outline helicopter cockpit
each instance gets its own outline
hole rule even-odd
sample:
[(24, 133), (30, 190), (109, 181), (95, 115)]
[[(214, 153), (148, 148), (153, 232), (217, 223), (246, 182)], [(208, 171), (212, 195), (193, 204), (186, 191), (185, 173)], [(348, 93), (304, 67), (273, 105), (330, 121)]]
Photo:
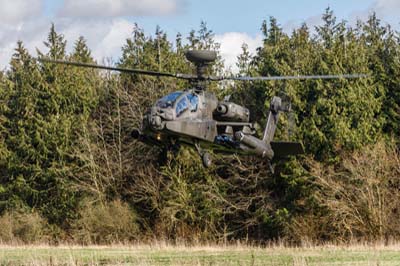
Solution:
[(187, 110), (189, 109), (192, 113), (193, 112), (197, 111), (198, 105), (199, 100), (197, 95), (192, 93), (186, 93), (186, 94), (182, 96), (179, 100), (176, 105), (176, 113), (177, 117), (178, 117)]
[(180, 91), (178, 91), (169, 94), (163, 97), (159, 100), (157, 101), (156, 106), (162, 108), (168, 108), (173, 106), (178, 97), (182, 95), (184, 93)]
[(196, 112), (198, 108), (199, 100), (199, 96), (194, 93), (190, 92), (186, 92), (178, 91), (177, 92), (173, 92), (165, 96), (159, 100), (157, 101), (156, 106), (159, 108), (165, 109), (174, 108), (175, 110), (176, 117), (179, 117), (188, 110), (192, 112)]

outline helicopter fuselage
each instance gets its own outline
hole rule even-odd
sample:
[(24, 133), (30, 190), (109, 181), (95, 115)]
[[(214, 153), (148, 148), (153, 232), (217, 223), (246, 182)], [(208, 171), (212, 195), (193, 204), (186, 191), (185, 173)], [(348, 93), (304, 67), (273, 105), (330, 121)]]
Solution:
[(249, 110), (244, 107), (228, 101), (219, 101), (213, 93), (190, 89), (183, 91), (179, 91), (171, 93), (158, 100), (154, 106), (149, 109), (144, 118), (140, 134), (136, 132), (136, 137), (145, 142), (167, 148), (171, 145), (182, 144), (192, 145), (199, 149), (211, 149), (216, 152), (260, 155), (271, 160), (274, 155), (271, 145), (253, 136), (256, 132), (254, 124), (249, 122)]

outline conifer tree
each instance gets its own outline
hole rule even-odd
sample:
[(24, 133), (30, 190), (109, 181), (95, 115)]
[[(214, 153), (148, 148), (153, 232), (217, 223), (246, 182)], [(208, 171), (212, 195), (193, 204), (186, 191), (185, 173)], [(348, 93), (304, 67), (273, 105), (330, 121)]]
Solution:
[(399, 44), (394, 32), (389, 25), (382, 25), (382, 22), (374, 12), (363, 26), (361, 40), (365, 42), (369, 68), (375, 80), (377, 89), (376, 95), (384, 98), (382, 105), (382, 116), (385, 120), (383, 126), (383, 132), (399, 137), (400, 108), (399, 95)]
[(44, 42), (45, 46), (49, 49), (48, 56), (53, 59), (63, 59), (65, 55), (66, 51), (66, 41), (64, 41), (64, 37), (56, 32), (54, 22), (51, 26), (50, 31), (48, 35), (47, 42)]
[(251, 57), (248, 46), (245, 42), (242, 46), (242, 53), (238, 56), (236, 64), (239, 69), (239, 75), (250, 75), (250, 65)]
[[(7, 148), (6, 142), (8, 119), (6, 115), (7, 109), (8, 111), (7, 103), (10, 93), (12, 89), (12, 83), (8, 81), (3, 72), (0, 70), (0, 181), (2, 181), (7, 175), (7, 171), (6, 169), (10, 154)], [(0, 182), (0, 190), (0, 194), (5, 192), (5, 188), (2, 182)], [(0, 204), (0, 208), (2, 208), (1, 203)]]
[[(10, 121), (7, 125), (8, 135), (6, 139), (7, 146), (11, 153), (7, 171), (8, 196), (7, 205), (19, 204), (40, 210), (50, 223), (65, 225), (69, 218), (74, 217), (76, 205), (78, 201), (78, 193), (74, 188), (74, 179), (79, 171), (79, 161), (74, 155), (74, 150), (77, 145), (77, 137), (93, 106), (89, 105), (94, 101), (93, 96), (85, 93), (88, 88), (86, 79), (80, 84), (75, 72), (62, 66), (46, 63), (40, 66), (34, 62), (20, 41), (11, 63), (11, 69), (8, 79), (16, 85), (8, 102), (7, 116)], [(44, 44), (50, 49), (46, 56), (61, 59), (66, 57), (65, 50), (66, 43), (61, 35), (56, 32), (53, 24), (50, 30), (48, 41)], [(89, 55), (81, 40), (76, 47), (83, 48), (83, 54)], [(82, 51), (76, 51), (75, 56), (80, 55)], [(40, 52), (38, 56), (45, 56)], [(82, 120), (82, 115), (86, 117)]]

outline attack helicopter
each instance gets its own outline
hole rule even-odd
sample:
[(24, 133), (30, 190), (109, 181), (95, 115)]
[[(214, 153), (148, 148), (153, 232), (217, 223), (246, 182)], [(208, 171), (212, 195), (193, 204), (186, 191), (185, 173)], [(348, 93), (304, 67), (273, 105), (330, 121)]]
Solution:
[(326, 75), (300, 76), (261, 76), (257, 77), (211, 76), (206, 74), (206, 70), (217, 58), (216, 52), (205, 50), (190, 50), (185, 53), (187, 60), (193, 63), (196, 68), (196, 74), (171, 73), (106, 66), (101, 65), (41, 58), (37, 60), (43, 62), (116, 71), (127, 73), (182, 79), (189, 81), (190, 87), (182, 91), (173, 92), (161, 98), (145, 113), (141, 128), (133, 130), (132, 137), (149, 145), (155, 145), (167, 150), (175, 149), (183, 145), (193, 146), (201, 157), (204, 167), (211, 167), (212, 161), (209, 150), (217, 152), (260, 156), (271, 162), (273, 158), (278, 158), (305, 153), (301, 142), (293, 142), (275, 141), (274, 137), (280, 113), (289, 112), (291, 108), (290, 104), (284, 102), (281, 97), (275, 96), (271, 99), (267, 121), (262, 136), (257, 138), (256, 123), (250, 121), (250, 111), (245, 107), (230, 101), (226, 97), (223, 101), (218, 100), (214, 93), (207, 91), (207, 84), (213, 81), (232, 80), (237, 81), (309, 79), (324, 79), (357, 78), (365, 76), (361, 74)]

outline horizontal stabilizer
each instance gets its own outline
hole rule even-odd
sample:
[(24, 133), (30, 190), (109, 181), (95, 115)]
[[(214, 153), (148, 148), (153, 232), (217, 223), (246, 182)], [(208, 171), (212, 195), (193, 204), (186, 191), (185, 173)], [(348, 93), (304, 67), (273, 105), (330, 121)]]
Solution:
[(293, 155), (304, 154), (304, 150), (302, 144), (297, 142), (270, 142), (272, 148), (274, 152), (274, 156), (277, 157), (285, 157), (291, 155)]

